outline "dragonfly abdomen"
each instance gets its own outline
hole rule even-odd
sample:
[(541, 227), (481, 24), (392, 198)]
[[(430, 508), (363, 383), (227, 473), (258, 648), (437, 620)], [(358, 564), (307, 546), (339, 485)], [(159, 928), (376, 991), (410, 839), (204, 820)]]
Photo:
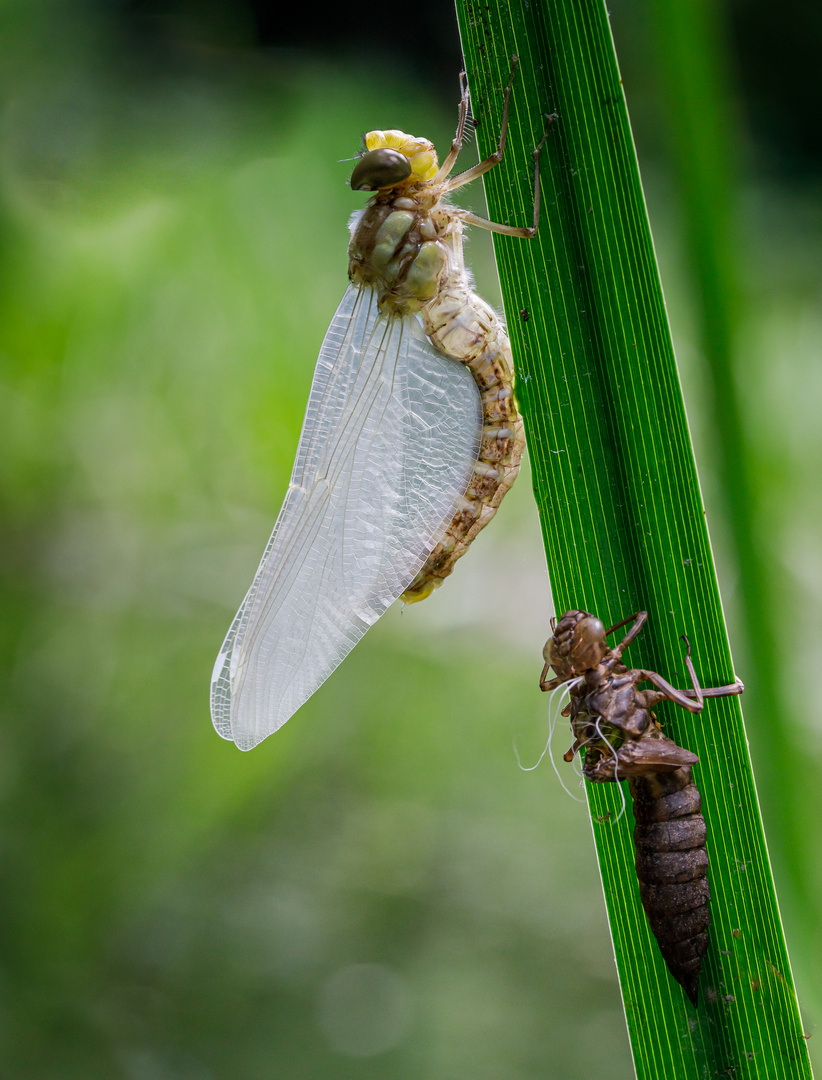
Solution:
[(642, 903), (650, 925), (669, 970), (686, 991), (692, 1002), (696, 1003), (699, 973), (708, 945), (709, 910), (708, 860), (705, 823), (701, 810), (701, 799), (688, 766), (674, 771), (631, 777), (629, 782), (634, 804), (636, 865)]
[(457, 263), (446, 275), (435, 298), (421, 309), (424, 329), (431, 342), (439, 351), (469, 368), (480, 391), (483, 425), (477, 460), (463, 500), (440, 540), (402, 598), (406, 604), (426, 598), (451, 572), (472, 541), (491, 519), (518, 474), (524, 446), (524, 433), (513, 390), (514, 375), (510, 345), (505, 329), (491, 307), (471, 291), (465, 268)]

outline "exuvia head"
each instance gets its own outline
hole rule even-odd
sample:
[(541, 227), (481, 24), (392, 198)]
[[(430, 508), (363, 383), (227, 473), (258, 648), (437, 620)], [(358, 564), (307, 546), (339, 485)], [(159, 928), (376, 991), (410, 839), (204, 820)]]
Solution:
[(569, 679), (596, 667), (609, 651), (607, 643), (604, 624), (595, 615), (584, 611), (573, 610), (565, 613), (556, 625), (553, 637), (548, 640), (543, 651), (545, 662), (549, 664), (560, 678)]
[(438, 170), (437, 155), (432, 143), (428, 139), (417, 138), (395, 129), (370, 131), (364, 136), (365, 148), (352, 173), (350, 183), (353, 190), (373, 191), (390, 188), (403, 183), (416, 183), (433, 179)]

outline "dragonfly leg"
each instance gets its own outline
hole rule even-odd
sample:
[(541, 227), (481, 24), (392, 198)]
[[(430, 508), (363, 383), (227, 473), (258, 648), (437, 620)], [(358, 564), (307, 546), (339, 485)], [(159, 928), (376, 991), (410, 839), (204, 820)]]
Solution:
[(630, 622), (636, 620), (638, 625), (632, 628), (629, 634), (632, 635), (631, 640), (633, 641), (637, 634), (644, 624), (647, 619), (647, 612), (636, 612), (610, 627), (605, 633), (606, 637), (618, 629), (626, 625)]
[(567, 750), (563, 756), (563, 760), (568, 763), (572, 761), (581, 748), (585, 745), (585, 740), (580, 739), (576, 739), (571, 747)]
[[(681, 690), (666, 686), (668, 700), (672, 700), (693, 712), (700, 711), (705, 697), (719, 697), (741, 695), (744, 691), (744, 684), (737, 677), (732, 685), (702, 689), (697, 679), (690, 655), (690, 644), (686, 636), (682, 634), (682, 639), (686, 645), (685, 665), (691, 677), (693, 689)], [(692, 699), (696, 700), (697, 708), (687, 704)]]
[[(704, 698), (740, 695), (744, 692), (744, 684), (738, 677), (734, 683), (720, 687), (706, 688), (701, 688), (701, 693)], [(686, 689), (676, 691), (688, 698), (695, 698), (697, 694), (691, 689)]]
[(501, 161), (504, 153), (507, 137), (511, 88), (518, 65), (518, 57), (513, 56), (511, 71), (508, 84), (504, 92), (504, 101), (498, 148), (487, 158), (457, 176), (448, 183), (448, 190), (452, 191), (469, 183), (494, 167)]
[(638, 681), (650, 681), (661, 696), (646, 694), (647, 707), (652, 707), (660, 700), (667, 699), (695, 714), (701, 712), (704, 704), (704, 695), (698, 681), (690, 655), (690, 644), (687, 638), (683, 634), (682, 639), (686, 644), (685, 664), (691, 679), (693, 689), (689, 691), (681, 691), (674, 687), (657, 673), (643, 669), (638, 671)]
[[(522, 238), (533, 239), (536, 235), (539, 223), (540, 209), (539, 156), (554, 121), (558, 118), (557, 114), (546, 115), (546, 124), (542, 138), (532, 153), (534, 164), (534, 210), (533, 225), (528, 227), (516, 227), (491, 221), (468, 212), (461, 212), (460, 216), (465, 222), (498, 234), (515, 236)], [(449, 190), (467, 183), (488, 171), (501, 161), (504, 150), (507, 127), (507, 97), (503, 120), (504, 125), (500, 140), (500, 149), (482, 162), (458, 176), (449, 185)]]
[(563, 679), (548, 679), (548, 675), (551, 669), (550, 663), (546, 662), (543, 669), (539, 684), (541, 690), (546, 691), (552, 690), (562, 683)]
[(460, 74), (460, 99), (457, 129), (448, 154), (434, 179), (434, 183), (441, 183), (446, 180), (454, 166), (464, 144), (465, 130), (469, 114), (470, 100), (467, 84), (466, 74), (463, 70)]

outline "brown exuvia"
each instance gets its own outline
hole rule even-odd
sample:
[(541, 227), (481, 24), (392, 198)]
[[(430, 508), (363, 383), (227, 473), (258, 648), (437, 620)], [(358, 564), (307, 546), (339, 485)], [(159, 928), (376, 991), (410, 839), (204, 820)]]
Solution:
[[(555, 634), (545, 645), (541, 690), (548, 691), (567, 683), (572, 699), (562, 714), (570, 715), (575, 741), (564, 757), (569, 763), (579, 750), (585, 749), (583, 774), (591, 782), (628, 780), (634, 806), (636, 863), (641, 899), (650, 925), (669, 970), (696, 1006), (700, 968), (707, 949), (709, 927), (706, 834), (700, 796), (690, 772), (699, 759), (663, 734), (652, 710), (660, 701), (670, 700), (693, 713), (701, 712), (705, 698), (740, 694), (745, 687), (738, 679), (731, 685), (703, 690), (699, 685), (687, 647), (685, 663), (692, 681), (692, 690), (678, 690), (653, 671), (629, 668), (621, 661), (624, 650), (636, 639), (648, 616), (643, 610), (608, 629), (594, 614), (572, 609), (551, 625)], [(633, 621), (631, 629), (619, 644), (609, 649), (606, 639), (611, 632)], [(650, 682), (655, 689), (640, 690), (642, 682)], [(557, 676), (548, 680), (549, 667)]]

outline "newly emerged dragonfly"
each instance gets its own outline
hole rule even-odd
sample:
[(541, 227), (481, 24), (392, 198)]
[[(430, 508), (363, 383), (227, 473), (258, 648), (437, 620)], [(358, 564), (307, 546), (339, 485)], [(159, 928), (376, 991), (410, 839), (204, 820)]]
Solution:
[[(571, 698), (562, 715), (570, 715), (575, 744), (564, 754), (567, 763), (584, 750), (583, 775), (591, 782), (613, 782), (627, 778), (634, 806), (636, 867), (643, 907), (668, 968), (696, 1007), (699, 974), (708, 943), (709, 912), (708, 860), (705, 822), (701, 812), (701, 798), (692, 778), (692, 768), (699, 758), (663, 734), (652, 710), (660, 702), (668, 699), (692, 713), (701, 713), (705, 698), (741, 694), (744, 688), (739, 680), (724, 687), (701, 689), (691, 659), (688, 641), (685, 662), (693, 688), (680, 691), (655, 672), (628, 668), (622, 661), (622, 654), (634, 640), (647, 620), (647, 612), (636, 613), (606, 631), (602, 622), (589, 612), (571, 610), (552, 623), (553, 635), (545, 645), (541, 690), (553, 691), (567, 685)], [(609, 649), (606, 636), (633, 620), (632, 628), (619, 644)], [(650, 682), (655, 689), (638, 689), (642, 682)], [(549, 667), (557, 676), (548, 680)]]
[(487, 159), (451, 179), (464, 138), (470, 103), (463, 76), (457, 133), (441, 167), (431, 142), (396, 130), (370, 131), (351, 178), (352, 189), (377, 192), (351, 223), (349, 286), (325, 336), (318, 359), (289, 489), (257, 573), (220, 650), (212, 676), (211, 711), (217, 732), (247, 751), (281, 726), (327, 678), (379, 616), (400, 596), (407, 604), (430, 596), (493, 515), (517, 474), (525, 440), (514, 397), (512, 359), (507, 334), (491, 307), (473, 293), (463, 257), (462, 236), (465, 224), (524, 239), (535, 236), (539, 213), (539, 153), (549, 127), (534, 152), (534, 224), (525, 228), (493, 223), (447, 204), (446, 196), (499, 164), (505, 148), (512, 77), (506, 89), (498, 150)]

